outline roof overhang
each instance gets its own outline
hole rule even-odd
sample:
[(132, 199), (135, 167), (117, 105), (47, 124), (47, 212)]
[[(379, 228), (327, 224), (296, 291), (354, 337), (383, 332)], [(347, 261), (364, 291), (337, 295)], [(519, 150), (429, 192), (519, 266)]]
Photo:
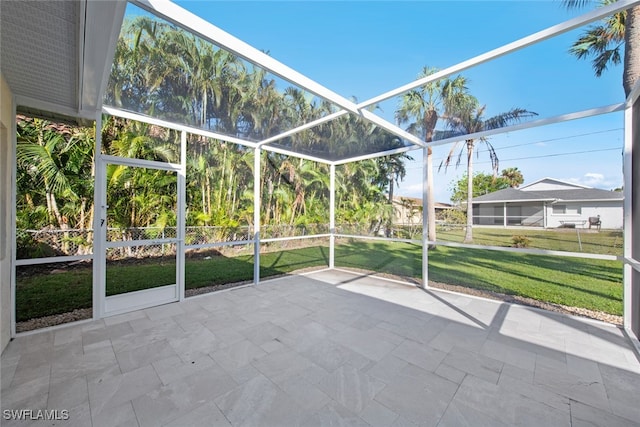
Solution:
[(570, 203), (581, 202), (613, 202), (617, 201), (620, 202), (625, 199), (621, 197), (622, 198), (602, 199), (559, 199), (555, 198), (535, 199), (525, 199), (503, 200), (479, 201), (472, 201), (473, 204), (485, 204), (508, 203), (524, 203), (529, 202), (533, 203), (538, 202)]
[(52, 119), (93, 119), (101, 108), (103, 93), (110, 71), (116, 44), (127, 3), (122, 0), (85, 0), (25, 1), (9, 0), (0, 2), (0, 21), (2, 45), (0, 51), (0, 69), (15, 98), (17, 107), (22, 111)]
[(477, 201), (473, 200), (472, 203), (475, 204), (485, 204), (506, 203), (524, 203), (529, 202), (533, 203), (538, 202), (548, 202), (555, 201), (558, 199), (550, 198), (547, 198), (543, 199), (524, 199), (502, 200), (481, 201)]

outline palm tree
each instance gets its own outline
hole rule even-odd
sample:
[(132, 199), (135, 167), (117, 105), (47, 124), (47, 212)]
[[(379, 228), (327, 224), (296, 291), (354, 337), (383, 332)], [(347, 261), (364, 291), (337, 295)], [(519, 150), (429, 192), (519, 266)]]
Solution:
[[(388, 182), (388, 205), (393, 206), (394, 194), (395, 185), (399, 184), (406, 176), (406, 168), (404, 162), (405, 159), (414, 160), (409, 156), (403, 153), (389, 156), (375, 158), (379, 167), (380, 173), (379, 177), (382, 182)], [(392, 226), (393, 224), (393, 216), (386, 217), (385, 233), (386, 237), (391, 237)]]
[[(508, 111), (489, 118), (483, 118), (487, 106), (481, 105), (475, 97), (467, 94), (463, 103), (459, 104), (459, 110), (456, 116), (447, 117), (451, 135), (466, 135), (492, 129), (500, 128), (519, 121), (524, 118), (533, 116), (538, 114), (519, 108), (514, 108)], [(464, 243), (471, 243), (473, 239), (472, 229), (473, 225), (473, 211), (472, 207), (473, 189), (473, 154), (476, 146), (476, 139), (465, 139), (457, 157), (456, 166), (461, 163), (462, 155), (466, 152), (468, 185), (467, 192), (467, 223)], [(494, 173), (497, 174), (499, 163), (496, 151), (487, 138), (482, 137), (477, 140), (485, 144), (490, 157)], [(455, 151), (464, 141), (460, 141), (453, 144), (447, 156), (441, 163), (439, 169), (444, 165), (445, 169), (452, 163)]]
[(516, 167), (513, 167), (502, 170), (501, 176), (507, 180), (511, 188), (518, 188), (524, 181), (523, 176), (520, 170)]
[[(25, 170), (34, 184), (32, 192), (44, 191), (49, 225), (55, 225), (62, 229), (67, 229), (71, 226), (77, 225), (83, 228), (84, 224), (73, 224), (80, 220), (62, 214), (58, 200), (63, 199), (64, 203), (82, 203), (82, 199), (87, 200), (91, 190), (82, 186), (82, 180), (89, 180), (87, 166), (92, 164), (93, 152), (93, 141), (81, 130), (65, 125), (60, 125), (40, 119), (19, 116), (17, 150), (16, 152), (18, 167)], [(84, 210), (81, 216), (84, 221)]]
[[(635, 6), (625, 11), (617, 13), (605, 19), (598, 24), (589, 27), (585, 33), (571, 46), (570, 52), (579, 58), (593, 57), (592, 64), (596, 76), (600, 77), (610, 64), (616, 65), (621, 63), (620, 50), (624, 44), (624, 53), (623, 88), (627, 97), (640, 77), (640, 6)], [(584, 7), (593, 1), (587, 0), (562, 0), (563, 5), (569, 9)], [(617, 0), (598, 0), (601, 7), (615, 2)]]
[[(401, 102), (395, 114), (399, 124), (409, 124), (407, 130), (412, 133), (421, 137), (427, 142), (433, 141), (434, 133), (438, 119), (451, 113), (460, 97), (466, 92), (467, 79), (460, 75), (453, 79), (444, 79), (428, 83), (403, 95)], [(436, 228), (435, 205), (433, 185), (432, 150), (430, 144), (427, 148), (427, 169), (428, 179), (427, 198), (428, 240), (436, 242)], [(438, 69), (425, 66), (417, 78), (422, 78), (435, 73)]]

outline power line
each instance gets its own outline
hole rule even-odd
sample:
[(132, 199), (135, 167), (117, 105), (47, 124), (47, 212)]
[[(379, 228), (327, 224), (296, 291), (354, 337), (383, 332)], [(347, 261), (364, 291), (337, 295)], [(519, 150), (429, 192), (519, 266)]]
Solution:
[[(517, 147), (537, 144), (550, 142), (569, 139), (582, 137), (611, 132), (623, 130), (623, 128), (615, 128), (601, 131), (596, 131), (587, 133), (568, 136), (548, 139), (544, 140), (537, 141), (518, 144), (511, 145), (500, 147), (496, 147), (496, 151), (506, 149)], [(488, 150), (479, 150), (478, 153), (488, 152)]]
[[(610, 151), (619, 150), (623, 149), (620, 147), (615, 147), (611, 148), (607, 148), (594, 150), (576, 151), (572, 152), (558, 153), (536, 156), (530, 156), (517, 158), (505, 159), (501, 159), (498, 161), (502, 162), (520, 160), (524, 160), (542, 158), (555, 157), (573, 155), (584, 154), (598, 152)], [(476, 165), (479, 164), (485, 164), (492, 163), (489, 161), (478, 161), (473, 163)], [(415, 167), (410, 167), (405, 169), (422, 169), (422, 166), (417, 166)]]
[[(621, 147), (615, 147), (613, 148), (609, 148), (593, 150), (588, 150), (575, 152), (561, 153), (550, 154), (537, 156), (531, 156), (525, 157), (515, 158), (500, 160), (501, 162), (504, 161), (526, 160), (530, 159), (543, 158), (563, 156), (570, 155), (582, 154), (598, 152), (610, 151), (617, 150), (621, 150)], [(492, 163), (489, 161), (484, 161), (480, 162), (474, 162), (474, 164), (481, 164)]]

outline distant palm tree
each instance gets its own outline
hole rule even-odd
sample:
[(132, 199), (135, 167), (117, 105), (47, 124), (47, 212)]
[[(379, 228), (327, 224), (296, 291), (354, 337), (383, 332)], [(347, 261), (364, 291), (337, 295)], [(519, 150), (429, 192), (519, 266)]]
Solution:
[[(484, 118), (486, 106), (481, 106), (475, 97), (467, 95), (464, 103), (460, 104), (457, 115), (448, 118), (450, 130), (450, 135), (457, 135), (461, 136), (492, 129), (500, 128), (519, 121), (524, 118), (533, 116), (538, 114), (519, 108), (514, 108), (508, 111), (489, 118)], [(473, 195), (473, 154), (476, 146), (476, 139), (464, 139), (464, 145), (457, 156), (456, 167), (461, 163), (462, 155), (466, 152), (468, 181), (467, 196), (467, 223), (464, 243), (470, 243), (473, 239), (472, 227), (473, 221), (472, 199)], [(485, 144), (490, 157), (494, 173), (497, 174), (499, 161), (494, 148), (487, 139), (483, 137), (477, 140)], [(443, 166), (446, 168), (452, 163), (455, 152), (463, 140), (454, 143), (446, 158), (442, 161), (439, 168)]]
[[(467, 79), (460, 75), (452, 79), (442, 79), (428, 83), (403, 95), (395, 115), (397, 121), (401, 124), (409, 124), (407, 131), (422, 138), (427, 142), (433, 141), (435, 129), (439, 119), (445, 117), (454, 110), (457, 102), (466, 91)], [(435, 205), (433, 185), (432, 150), (430, 144), (427, 149), (427, 172), (428, 176), (427, 200), (428, 240), (435, 242), (436, 238)], [(417, 78), (422, 78), (435, 73), (438, 69), (425, 66)]]
[(516, 167), (513, 167), (502, 170), (501, 176), (507, 180), (511, 188), (518, 188), (524, 181), (523, 176), (520, 170)]

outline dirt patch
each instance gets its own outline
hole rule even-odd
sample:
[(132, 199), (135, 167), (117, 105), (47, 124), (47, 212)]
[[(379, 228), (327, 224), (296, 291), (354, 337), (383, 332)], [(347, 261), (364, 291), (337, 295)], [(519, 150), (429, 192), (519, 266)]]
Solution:
[(16, 325), (16, 332), (24, 332), (43, 328), (92, 318), (92, 308), (86, 308), (84, 309), (76, 309), (71, 312), (31, 319), (27, 321), (17, 322)]

